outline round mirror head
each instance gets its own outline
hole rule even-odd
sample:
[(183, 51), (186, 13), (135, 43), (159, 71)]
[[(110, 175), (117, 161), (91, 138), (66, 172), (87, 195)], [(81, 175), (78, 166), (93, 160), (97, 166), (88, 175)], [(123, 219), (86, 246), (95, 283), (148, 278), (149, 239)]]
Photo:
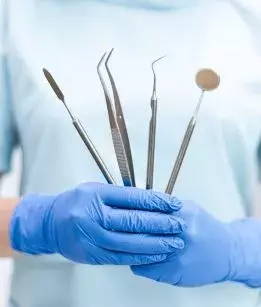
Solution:
[(211, 69), (203, 69), (197, 72), (196, 77), (195, 81), (199, 88), (205, 91), (211, 91), (217, 88), (219, 88), (218, 87), (220, 83), (220, 78), (216, 72), (215, 72)]

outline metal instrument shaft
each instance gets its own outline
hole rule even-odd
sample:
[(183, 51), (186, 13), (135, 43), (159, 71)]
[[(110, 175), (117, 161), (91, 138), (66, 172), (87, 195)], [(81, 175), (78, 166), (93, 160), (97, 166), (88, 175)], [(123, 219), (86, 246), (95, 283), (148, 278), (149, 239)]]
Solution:
[(135, 180), (133, 163), (130, 144), (123, 112), (117, 89), (111, 72), (108, 65), (109, 60), (113, 51), (113, 48), (109, 54), (105, 61), (105, 65), (106, 69), (111, 85), (114, 98), (114, 102), (111, 98), (101, 71), (101, 65), (104, 60), (107, 53), (104, 54), (100, 60), (97, 66), (97, 70), (98, 74), (103, 90), (105, 97), (111, 131), (112, 138), (116, 156), (119, 168), (124, 186), (135, 186)]
[(181, 144), (178, 155), (173, 168), (170, 178), (165, 191), (166, 194), (172, 194), (174, 187), (180, 171), (183, 161), (188, 149), (189, 143), (190, 145), (191, 138), (193, 134), (196, 123), (198, 112), (203, 99), (204, 94), (203, 90), (199, 100), (196, 108), (194, 114), (190, 120)]
[(80, 121), (79, 119), (75, 118), (66, 103), (64, 95), (54, 79), (51, 74), (47, 69), (43, 69), (44, 74), (48, 82), (58, 98), (64, 105), (67, 111), (71, 118), (73, 124), (79, 135), (89, 151), (106, 180), (109, 184), (116, 184), (115, 181), (109, 171), (94, 145), (83, 126)]
[(156, 75), (154, 67), (155, 63), (156, 63), (165, 57), (165, 56), (159, 58), (152, 63), (153, 79), (153, 90), (151, 100), (151, 110), (152, 112), (150, 121), (149, 126), (149, 133), (148, 148), (147, 169), (146, 185), (146, 189), (152, 189), (153, 187), (154, 173), (155, 153), (156, 137), (157, 115), (157, 110), (158, 102), (156, 90), (157, 82)]

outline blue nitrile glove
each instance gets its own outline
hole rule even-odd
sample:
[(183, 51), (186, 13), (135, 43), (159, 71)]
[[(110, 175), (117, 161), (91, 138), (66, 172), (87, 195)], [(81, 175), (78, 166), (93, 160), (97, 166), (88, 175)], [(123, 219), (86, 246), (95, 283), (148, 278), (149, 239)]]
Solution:
[(184, 242), (176, 235), (182, 232), (184, 222), (170, 213), (181, 208), (181, 203), (175, 198), (159, 193), (133, 188), (127, 188), (104, 184), (88, 183), (57, 196), (29, 195), (22, 199), (15, 211), (10, 224), (10, 235), (12, 247), (17, 251), (32, 254), (58, 253), (71, 260), (82, 263), (95, 264), (113, 264), (124, 265), (152, 263), (166, 259), (167, 254), (184, 247)]
[(173, 214), (180, 217), (185, 221), (187, 228), (183, 234), (185, 245), (184, 250), (175, 252), (161, 263), (137, 266), (132, 266), (132, 270), (134, 274), (152, 279), (161, 282), (184, 287), (194, 287), (226, 281), (242, 282), (251, 287), (261, 287), (261, 221), (253, 219), (248, 219), (240, 220), (230, 223), (224, 223), (216, 219), (201, 208), (191, 202), (184, 202), (182, 208), (179, 212)]

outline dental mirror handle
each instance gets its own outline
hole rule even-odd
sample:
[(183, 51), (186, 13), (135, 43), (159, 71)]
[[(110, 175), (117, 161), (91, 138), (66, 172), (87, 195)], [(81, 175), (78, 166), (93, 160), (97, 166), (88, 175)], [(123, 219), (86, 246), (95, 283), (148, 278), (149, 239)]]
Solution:
[(167, 194), (172, 194), (174, 187), (175, 184), (180, 170), (190, 142), (191, 137), (193, 133), (195, 126), (195, 118), (191, 118), (182, 142), (176, 161), (173, 169), (168, 183), (165, 192)]

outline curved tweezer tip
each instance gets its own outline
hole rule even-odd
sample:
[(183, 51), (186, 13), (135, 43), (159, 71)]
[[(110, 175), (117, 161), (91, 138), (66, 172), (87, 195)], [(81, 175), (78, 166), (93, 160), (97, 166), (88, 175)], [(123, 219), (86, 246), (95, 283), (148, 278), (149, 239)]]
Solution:
[(112, 48), (108, 55), (107, 60), (106, 58), (105, 65), (108, 70), (108, 61), (109, 61), (112, 54), (114, 50), (114, 48)]
[(100, 81), (105, 97), (109, 119), (111, 127), (115, 127), (117, 124), (116, 125), (116, 120), (114, 116), (114, 112), (113, 105), (111, 100), (109, 91), (108, 90), (103, 76), (101, 71), (100, 67), (103, 62), (105, 57), (107, 54), (107, 52), (105, 52), (101, 58), (97, 66), (97, 71)]
[(114, 103), (116, 114), (116, 116), (122, 116), (123, 118), (123, 114), (121, 104), (119, 97), (118, 91), (113, 77), (109, 67), (108, 63), (114, 50), (114, 48), (112, 48), (107, 57), (105, 61), (105, 67), (109, 78), (113, 93), (114, 99)]
[(99, 62), (98, 61), (97, 70), (100, 76), (100, 67), (104, 59), (107, 54), (107, 52), (105, 52), (102, 56)]

